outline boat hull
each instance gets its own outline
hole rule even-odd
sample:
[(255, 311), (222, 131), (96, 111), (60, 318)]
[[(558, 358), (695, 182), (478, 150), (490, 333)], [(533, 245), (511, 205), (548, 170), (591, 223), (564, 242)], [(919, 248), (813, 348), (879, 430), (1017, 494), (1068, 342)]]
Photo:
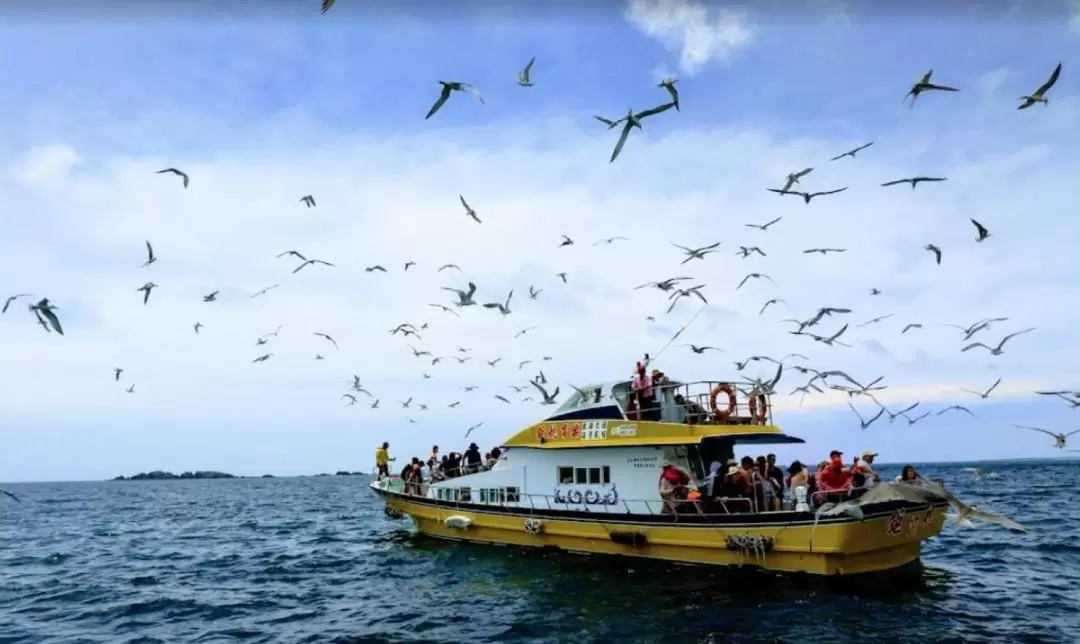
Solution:
[(567, 517), (568, 512), (546, 513), (523, 508), (487, 508), (478, 504), (451, 504), (372, 487), (388, 504), (387, 515), (408, 515), (421, 533), (444, 539), (491, 544), (554, 548), (574, 553), (616, 555), (690, 564), (726, 566), (752, 566), (779, 572), (832, 576), (876, 573), (903, 568), (919, 560), (922, 541), (941, 533), (947, 504), (889, 504), (881, 508), (867, 507), (863, 520), (844, 518), (824, 519), (815, 524), (812, 516), (803, 515), (797, 520), (774, 520), (769, 513), (754, 515), (723, 515), (722, 522), (680, 522), (682, 515), (657, 521), (658, 516), (582, 512), (582, 517)]

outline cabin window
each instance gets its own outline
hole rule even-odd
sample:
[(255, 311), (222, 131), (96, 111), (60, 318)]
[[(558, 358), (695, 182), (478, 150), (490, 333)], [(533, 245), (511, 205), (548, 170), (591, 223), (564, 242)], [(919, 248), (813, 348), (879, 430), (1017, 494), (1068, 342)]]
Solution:
[(454, 502), (458, 501), (458, 492), (457, 488), (436, 488), (436, 498), (443, 501), (449, 501)]
[(588, 468), (558, 467), (558, 483), (564, 485), (574, 484), (577, 485), (608, 485), (611, 481), (610, 466), (601, 466)]
[(519, 491), (517, 487), (483, 488), (479, 490), (479, 499), (481, 503), (494, 504), (515, 503), (519, 502), (520, 496)]
[(471, 488), (463, 487), (458, 490), (459, 495), (458, 500), (464, 503), (471, 503)]

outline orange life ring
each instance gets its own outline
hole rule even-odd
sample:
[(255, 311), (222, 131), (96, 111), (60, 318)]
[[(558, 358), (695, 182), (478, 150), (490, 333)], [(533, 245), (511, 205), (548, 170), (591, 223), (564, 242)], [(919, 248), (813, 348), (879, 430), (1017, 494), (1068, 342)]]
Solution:
[(750, 394), (749, 401), (749, 410), (752, 421), (761, 424), (765, 424), (768, 413), (768, 404), (765, 395), (759, 390), (755, 390)]
[[(721, 383), (712, 389), (710, 396), (710, 408), (712, 409), (714, 420), (721, 421), (727, 419), (734, 413), (736, 406), (736, 396), (730, 384), (726, 383)], [(722, 410), (717, 408), (717, 401), (718, 395), (722, 392), (726, 393), (728, 400), (727, 408)]]

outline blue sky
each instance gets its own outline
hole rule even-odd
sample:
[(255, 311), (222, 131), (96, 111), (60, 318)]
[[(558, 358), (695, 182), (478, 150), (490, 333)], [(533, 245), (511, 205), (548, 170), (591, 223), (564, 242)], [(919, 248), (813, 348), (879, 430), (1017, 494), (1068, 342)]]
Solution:
[[(682, 339), (726, 349), (699, 357), (676, 345), (663, 354), (662, 369), (683, 380), (735, 378), (732, 362), (753, 354), (805, 353), (817, 369), (842, 369), (863, 381), (886, 375), (886, 406), (968, 404), (979, 419), (935, 415), (910, 429), (901, 421), (860, 430), (843, 394), (775, 400), (778, 424), (810, 443), (778, 454), (814, 460), (831, 448), (880, 451), (887, 462), (1055, 455), (1048, 437), (1007, 427), (1011, 421), (1070, 432), (1078, 417), (1064, 403), (1030, 395), (1033, 388), (1077, 388), (1075, 206), (1080, 199), (1080, 103), (1066, 53), (1075, 50), (1080, 28), (1069, 4), (1022, 2), (944, 11), (929, 3), (804, 2), (734, 5), (661, 2), (566, 4), (456, 3), (454, 12), (425, 3), (339, 2), (324, 16), (313, 2), (155, 4), (101, 3), (90, 9), (8, 9), (0, 40), (0, 151), (8, 161), (0, 172), (0, 297), (24, 291), (49, 296), (60, 308), (67, 336), (45, 335), (19, 301), (0, 321), (0, 480), (101, 478), (148, 469), (216, 469), (249, 474), (369, 469), (374, 444), (389, 437), (399, 456), (424, 455), (433, 442), (456, 448), (465, 427), (483, 421), (474, 436), (491, 446), (541, 415), (543, 408), (493, 400), (532, 374), (515, 363), (535, 359), (555, 385), (623, 377), (643, 351), (655, 352), (696, 310), (683, 302), (667, 317), (665, 294), (634, 285), (679, 273), (697, 276), (712, 304)], [(615, 163), (606, 163), (617, 134), (591, 119), (652, 107), (666, 98), (655, 82), (664, 75), (678, 76), (683, 109), (647, 119)], [(823, 305), (850, 307), (848, 347), (827, 348), (784, 332), (783, 318), (805, 318)], [(977, 340), (1038, 326), (994, 358), (979, 350), (961, 353), (960, 333), (943, 325), (1009, 316)], [(431, 307), (472, 278), (485, 302), (515, 290), (512, 316), (474, 308), (456, 319)], [(811, 190), (851, 187), (809, 205), (764, 191), (804, 166), (816, 168), (802, 183)], [(418, 347), (446, 357), (449, 364), (422, 364), (388, 329), (404, 321), (432, 326)], [(456, 94), (432, 120), (423, 120), (440, 80), (471, 81), (487, 104)], [(1016, 97), (1035, 89), (1059, 61), (1065, 68), (1048, 104), (1018, 113)], [(935, 81), (960, 87), (957, 94), (926, 94), (912, 110), (900, 103), (909, 86), (931, 67)], [(381, 400), (381, 410), (343, 406), (353, 373)], [(339, 265), (291, 274), (292, 263), (274, 256), (292, 247)], [(721, 252), (684, 266), (672, 244), (704, 245), (722, 240)], [(878, 183), (917, 174), (948, 176), (942, 184), (884, 189)], [(285, 326), (266, 348), (275, 358), (253, 366), (255, 337)], [(153, 172), (169, 165), (189, 171), (191, 189)], [(532, 55), (534, 88), (518, 88), (515, 75)], [(985, 389), (1000, 376), (1004, 381), (985, 403), (958, 388)], [(134, 290), (150, 279), (160, 285), (145, 308)], [(969, 216), (986, 224), (993, 237), (976, 245)], [(394, 402), (412, 396), (431, 408), (411, 415)], [(459, 192), (481, 213), (482, 226), (463, 217)], [(853, 159), (827, 159), (872, 139), (876, 144)], [(816, 245), (850, 249), (824, 258), (799, 252)], [(152, 240), (161, 261), (142, 269), (145, 239)], [(769, 256), (740, 259), (739, 245), (760, 245)], [(472, 364), (453, 364), (457, 345), (472, 348)], [(945, 250), (941, 267), (921, 248), (929, 242)], [(734, 286), (751, 270), (776, 280)], [(630, 240), (593, 249), (593, 241), (616, 234)], [(766, 233), (742, 224), (783, 218)], [(246, 296), (275, 282), (282, 286), (256, 301)], [(776, 296), (788, 301), (759, 316), (762, 303)], [(312, 335), (317, 330), (335, 336), (340, 352)], [(864, 328), (854, 325), (891, 312), (893, 318)], [(220, 289), (220, 302), (203, 304), (199, 295)], [(782, 392), (806, 382), (789, 371)], [(316, 196), (315, 210), (296, 203), (305, 193)], [(525, 297), (529, 284), (545, 290), (535, 302)], [(125, 368), (123, 385), (112, 381), (113, 366)], [(504, 355), (496, 369), (473, 363)], [(564, 232), (578, 244), (556, 249)], [(449, 261), (464, 271), (435, 273)], [(375, 263), (391, 272), (365, 273)]]

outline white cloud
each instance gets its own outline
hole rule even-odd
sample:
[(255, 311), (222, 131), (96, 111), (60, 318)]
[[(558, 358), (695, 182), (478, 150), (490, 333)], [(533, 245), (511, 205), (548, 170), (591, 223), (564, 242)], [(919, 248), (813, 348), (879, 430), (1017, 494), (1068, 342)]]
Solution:
[(79, 160), (77, 153), (69, 146), (58, 144), (48, 144), (32, 148), (26, 152), (22, 159), (14, 164), (14, 176), (22, 184), (54, 187), (66, 181), (71, 170)]
[(687, 76), (692, 76), (710, 61), (725, 61), (738, 51), (748, 46), (753, 41), (753, 31), (745, 11), (738, 9), (714, 8), (689, 0), (630, 0), (624, 15), (626, 19), (647, 35), (657, 40), (671, 51), (679, 53), (679, 69)]
[[(63, 158), (86, 160), (62, 184), (18, 183), (26, 176), (50, 176), (37, 152), (0, 181), (7, 205), (0, 215), (0, 273), (5, 291), (48, 295), (58, 306), (67, 336), (46, 335), (19, 302), (0, 320), (1, 414), (15, 446), (0, 453), (0, 471), (21, 473), (48, 466), (105, 475), (155, 467), (234, 469), (245, 473), (307, 471), (366, 463), (373, 442), (391, 436), (401, 453), (425, 453), (430, 442), (458, 442), (466, 426), (486, 422), (473, 436), (489, 446), (539, 417), (542, 408), (493, 400), (542, 367), (555, 386), (623, 378), (643, 352), (655, 353), (697, 308), (682, 302), (666, 317), (666, 295), (634, 285), (679, 274), (698, 276), (712, 305), (678, 341), (721, 346), (726, 353), (698, 356), (672, 345), (658, 363), (680, 380), (735, 378), (732, 362), (754, 354), (805, 353), (817, 369), (842, 369), (863, 381), (885, 375), (884, 404), (978, 402), (957, 388), (982, 389), (1002, 376), (998, 397), (1014, 396), (1038, 386), (1070, 386), (1078, 359), (1072, 207), (1080, 198), (1073, 136), (1076, 102), (1064, 95), (1035, 119), (1006, 108), (999, 119), (1017, 119), (1011, 132), (996, 122), (899, 136), (889, 131), (856, 159), (825, 160), (863, 141), (784, 140), (769, 132), (687, 128), (665, 136), (635, 131), (618, 162), (607, 164), (612, 134), (558, 122), (523, 124), (480, 146), (473, 131), (377, 140), (306, 130), (306, 148), (223, 146), (206, 157), (130, 158), (87, 148)], [(850, 322), (845, 347), (829, 348), (786, 332), (782, 317), (805, 318), (825, 305), (852, 307), (852, 315), (829, 319), (818, 328), (829, 333)], [(959, 332), (946, 326), (990, 316), (1011, 317), (979, 337), (987, 342), (1031, 325), (1039, 331), (1014, 339), (999, 358), (978, 350), (962, 353)], [(453, 317), (427, 305), (450, 300), (441, 286), (461, 287), (475, 280), (480, 301), (500, 301), (514, 288), (510, 317), (475, 307)], [(802, 186), (815, 191), (850, 185), (847, 192), (810, 203), (765, 192), (788, 171), (814, 165)], [(776, 401), (781, 424), (826, 406), (845, 413), (845, 394)], [(346, 408), (340, 398), (355, 372), (381, 401), (381, 409)], [(879, 182), (916, 173), (948, 175), (943, 184), (883, 189)], [(721, 252), (685, 265), (673, 244), (703, 245), (722, 240)], [(274, 256), (289, 248), (338, 264), (290, 273), (296, 262)], [(402, 321), (431, 324), (421, 341), (391, 336), (386, 331)], [(74, 457), (92, 444), (110, 459), (104, 473)], [(255, 339), (281, 324), (283, 331), (264, 348), (275, 357), (257, 365)], [(538, 129), (561, 143), (557, 150), (526, 144)], [(969, 216), (984, 222), (994, 236), (976, 245)], [(446, 357), (438, 366), (412, 356), (409, 344)], [(175, 176), (153, 174), (170, 165), (192, 175), (188, 191)], [(736, 258), (738, 245), (760, 245), (768, 257)], [(141, 269), (146, 239), (154, 243), (160, 262)], [(148, 279), (160, 284), (145, 307), (136, 289)], [(396, 402), (411, 396), (431, 408), (405, 413)], [(939, 267), (921, 247), (932, 241), (946, 251)], [(477, 209), (483, 225), (464, 217), (459, 192)], [(761, 280), (734, 287), (751, 270), (769, 274), (777, 285)], [(472, 348), (473, 360), (461, 366), (451, 359), (459, 345)], [(825, 257), (800, 252), (815, 245), (848, 249)], [(742, 225), (784, 217), (766, 233)], [(616, 234), (631, 240), (593, 248), (593, 241)], [(762, 303), (775, 296), (788, 301), (758, 316)], [(786, 392), (803, 381), (789, 370), (780, 388)], [(253, 301), (247, 295), (276, 282), (282, 286)], [(751, 365), (743, 374), (769, 377), (773, 369)], [(891, 312), (895, 317), (860, 329), (856, 324)], [(317, 330), (335, 336), (340, 352), (313, 334)], [(199, 296), (220, 289), (220, 302), (205, 304)], [(319, 207), (306, 209), (297, 200), (310, 192)], [(562, 232), (577, 240), (571, 248), (557, 248)], [(526, 298), (529, 285), (544, 289), (536, 302)], [(112, 367), (124, 367), (123, 384), (112, 382)], [(389, 274), (363, 272), (373, 263), (385, 265)], [(499, 356), (504, 360), (494, 369), (479, 362)], [(453, 261), (465, 272), (435, 270)], [(924, 328), (899, 333), (911, 321)]]

